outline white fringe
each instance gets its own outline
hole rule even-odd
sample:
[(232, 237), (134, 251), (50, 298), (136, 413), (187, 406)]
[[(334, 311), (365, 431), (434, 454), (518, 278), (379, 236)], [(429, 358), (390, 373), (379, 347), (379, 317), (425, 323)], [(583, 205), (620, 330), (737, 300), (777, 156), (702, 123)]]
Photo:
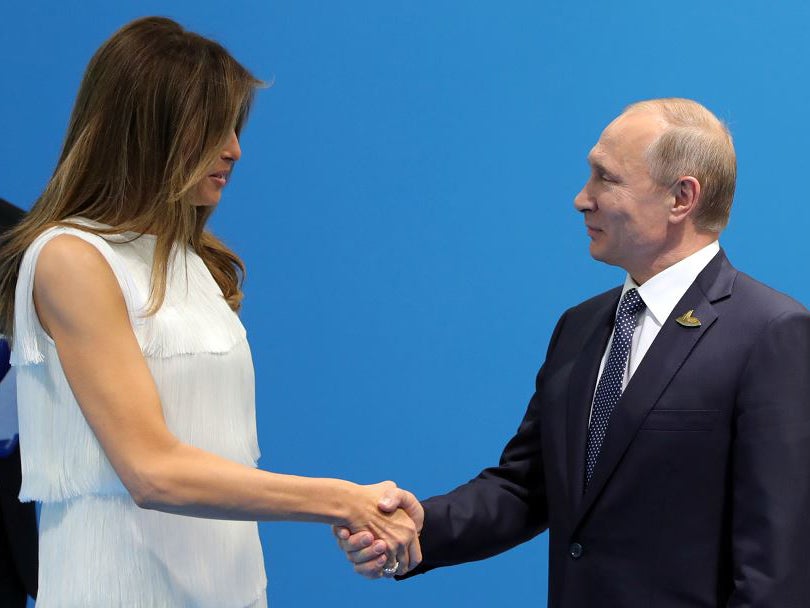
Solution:
[[(58, 355), (54, 345), (47, 342), (44, 355), (46, 364), (24, 366), (17, 369), (18, 408), (23, 479), (20, 500), (60, 501), (90, 493), (102, 495), (119, 495), (127, 493), (83, 415), (58, 362)], [(183, 442), (248, 466), (255, 466), (260, 456), (256, 431), (253, 365), (247, 341), (243, 341), (225, 355), (206, 353), (160, 359), (147, 359), (160, 396), (168, 429)]]
[(44, 232), (29, 247), (21, 264), (15, 296), (15, 330), (12, 364), (16, 366), (43, 363), (43, 343), (51, 340), (41, 328), (33, 303), (33, 284), (36, 265), (41, 250), (47, 242), (61, 234), (69, 234), (81, 238), (96, 247), (111, 267), (120, 285), (128, 310), (135, 334), (145, 356), (163, 358), (204, 352), (225, 354), (246, 337), (246, 332), (239, 319), (229, 307), (218, 285), (199, 256), (190, 249), (175, 252), (170, 261), (164, 304), (154, 315), (145, 316), (151, 279), (151, 269), (155, 237), (150, 235), (121, 235), (104, 238), (82, 230), (66, 227), (56, 227)]
[(227, 304), (220, 289), (202, 260), (190, 248), (172, 255), (168, 275), (173, 278), (168, 282), (164, 303), (156, 314), (146, 318), (135, 331), (145, 356), (162, 358), (203, 352), (225, 354), (246, 337), (246, 332), (240, 321)]
[(41, 327), (33, 305), (33, 277), (39, 253), (46, 242), (59, 234), (72, 234), (94, 245), (109, 263), (121, 287), (134, 330), (158, 389), (168, 429), (184, 442), (248, 466), (255, 466), (260, 454), (256, 434), (253, 364), (243, 325), (224, 300), (221, 291), (200, 258), (190, 250), (174, 256), (170, 265), (165, 304), (153, 315), (145, 317), (155, 237), (131, 235), (103, 238), (77, 229), (60, 227), (46, 232), (33, 243), (23, 258), (16, 292), (15, 333), (11, 362), (16, 366), (21, 456), (23, 480), (19, 499), (43, 501), (40, 552), (41, 573), (38, 606), (118, 606), (149, 607), (180, 606), (260, 608), (266, 605), (263, 559), (255, 522), (229, 522), (185, 517), (139, 509), (130, 498), (85, 419), (65, 377), (54, 344)]
[[(219, 521), (187, 517), (140, 509), (127, 497), (108, 497), (87, 496), (67, 502), (43, 505), (40, 522), (40, 562), (41, 581), (37, 608), (60, 607), (102, 608), (124, 606), (135, 608), (240, 608), (266, 605), (266, 580), (256, 522)], [(80, 534), (83, 542), (75, 542)]]

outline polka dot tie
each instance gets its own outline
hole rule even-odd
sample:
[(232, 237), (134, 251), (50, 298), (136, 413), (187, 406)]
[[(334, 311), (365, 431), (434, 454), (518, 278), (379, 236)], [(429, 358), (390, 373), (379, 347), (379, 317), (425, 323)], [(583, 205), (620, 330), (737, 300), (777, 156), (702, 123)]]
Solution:
[(594, 398), (591, 419), (587, 437), (585, 468), (585, 486), (587, 486), (592, 476), (605, 436), (611, 414), (622, 394), (622, 385), (638, 313), (644, 309), (645, 305), (636, 288), (632, 288), (625, 293), (618, 309), (612, 342), (608, 358), (598, 383)]

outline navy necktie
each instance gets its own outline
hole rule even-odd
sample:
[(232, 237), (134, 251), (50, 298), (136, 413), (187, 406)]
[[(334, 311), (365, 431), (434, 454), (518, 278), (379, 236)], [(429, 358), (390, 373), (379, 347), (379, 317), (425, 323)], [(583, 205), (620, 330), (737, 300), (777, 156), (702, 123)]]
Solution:
[(625, 293), (618, 309), (612, 342), (608, 358), (598, 383), (594, 398), (590, 423), (587, 436), (585, 467), (585, 486), (587, 486), (593, 474), (605, 436), (611, 414), (622, 394), (622, 384), (630, 350), (633, 333), (635, 329), (637, 314), (646, 307), (636, 288), (632, 288)]

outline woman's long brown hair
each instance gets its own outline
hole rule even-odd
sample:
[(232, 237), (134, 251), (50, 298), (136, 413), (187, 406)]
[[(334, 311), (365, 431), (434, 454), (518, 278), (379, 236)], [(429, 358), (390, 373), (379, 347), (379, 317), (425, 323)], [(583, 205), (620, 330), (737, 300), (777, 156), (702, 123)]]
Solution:
[(192, 205), (195, 188), (219, 158), (223, 145), (234, 129), (238, 135), (246, 119), (256, 88), (263, 85), (218, 43), (187, 31), (171, 19), (148, 16), (125, 25), (101, 46), (90, 61), (79, 90), (58, 164), (47, 186), (24, 220), (8, 233), (0, 252), (0, 333), (13, 337), (14, 297), (20, 263), (26, 249), (42, 231), (76, 215), (109, 225), (110, 229), (91, 229), (101, 235), (128, 231), (157, 234), (148, 309), (156, 312), (165, 297), (167, 269), (174, 244), (189, 245), (203, 259), (232, 309), (237, 310), (242, 298), (241, 284), (245, 269), (240, 258), (204, 228), (213, 208)]

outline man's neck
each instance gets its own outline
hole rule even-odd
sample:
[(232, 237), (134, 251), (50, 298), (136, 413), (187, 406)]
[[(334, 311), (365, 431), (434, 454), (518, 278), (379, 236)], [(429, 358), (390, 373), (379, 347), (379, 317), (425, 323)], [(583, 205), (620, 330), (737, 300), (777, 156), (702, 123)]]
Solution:
[(624, 268), (628, 273), (639, 286), (661, 272), (683, 260), (693, 254), (702, 249), (719, 238), (719, 233), (703, 233), (688, 241), (680, 244), (663, 252), (650, 263), (641, 268)]

